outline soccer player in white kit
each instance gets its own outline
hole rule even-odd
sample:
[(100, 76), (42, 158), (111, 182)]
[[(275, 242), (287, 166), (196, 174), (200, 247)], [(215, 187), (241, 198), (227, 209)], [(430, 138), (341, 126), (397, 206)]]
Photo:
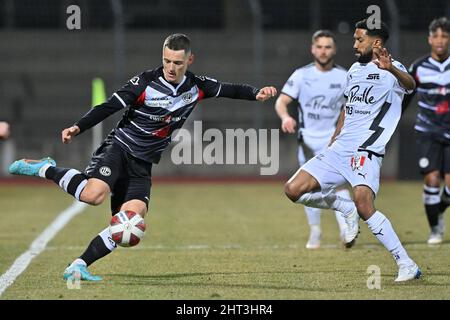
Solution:
[[(312, 37), (311, 52), (315, 61), (294, 71), (285, 84), (275, 104), (275, 109), (282, 122), (281, 127), (283, 132), (295, 133), (297, 122), (288, 114), (288, 105), (295, 100), (299, 102), (299, 124), (298, 135), (299, 139), (298, 160), (301, 167), (306, 161), (318, 154), (326, 148), (335, 130), (338, 118), (345, 100), (344, 91), (347, 81), (347, 70), (334, 64), (334, 58), (336, 51), (336, 44), (334, 34), (327, 30), (317, 30)], [(310, 235), (305, 248), (312, 249), (320, 248), (321, 235), (320, 220), (321, 209), (305, 206), (305, 211), (310, 228)], [(341, 212), (336, 211), (336, 218), (339, 227), (341, 239), (344, 240), (346, 224)], [(350, 194), (346, 188), (335, 192), (342, 197), (350, 200)]]
[[(374, 207), (374, 198), (378, 191), (381, 164), (386, 145), (394, 132), (401, 115), (401, 105), (404, 94), (412, 92), (415, 87), (415, 82), (402, 64), (392, 59), (384, 45), (390, 35), (386, 25), (380, 21), (373, 26), (368, 24), (366, 19), (355, 24), (354, 45), (357, 62), (353, 64), (347, 74), (348, 83), (345, 92), (347, 101), (330, 144), (328, 148), (301, 167), (285, 186), (285, 194), (294, 202), (314, 207), (337, 210), (343, 212), (348, 228), (344, 238), (347, 243), (354, 241), (359, 231), (358, 215), (366, 222), (370, 230), (392, 255), (399, 268), (398, 276), (394, 281), (405, 281), (421, 277), (421, 271), (417, 264), (409, 257), (394, 230), (388, 218)], [(336, 195), (335, 188), (347, 182), (353, 187), (353, 201), (346, 200)]]

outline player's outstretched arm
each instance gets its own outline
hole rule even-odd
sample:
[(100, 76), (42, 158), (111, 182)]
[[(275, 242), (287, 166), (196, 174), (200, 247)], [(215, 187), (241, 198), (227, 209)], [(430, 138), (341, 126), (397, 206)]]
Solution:
[(67, 144), (71, 142), (73, 137), (80, 133), (80, 129), (78, 126), (74, 125), (74, 126), (67, 128), (62, 131), (62, 142), (65, 144)]
[[(259, 89), (250, 85), (246, 84), (235, 83), (231, 83), (221, 82), (216, 97), (224, 97), (234, 99), (252, 100), (261, 101), (265, 101), (270, 98), (275, 96), (277, 93), (276, 87), (269, 86)], [(213, 91), (219, 86), (218, 82), (214, 83), (209, 81)], [(207, 86), (203, 85), (204, 89), (208, 92)]]
[(400, 70), (392, 64), (392, 57), (389, 53), (386, 48), (374, 47), (374, 53), (377, 59), (373, 61), (380, 69), (386, 70), (392, 73), (398, 80), (402, 87), (408, 90), (414, 90), (416, 86), (415, 80), (408, 72)]
[(256, 100), (261, 101), (265, 101), (271, 98), (272, 97), (276, 96), (277, 92), (276, 88), (272, 86), (268, 86), (260, 89), (256, 96)]

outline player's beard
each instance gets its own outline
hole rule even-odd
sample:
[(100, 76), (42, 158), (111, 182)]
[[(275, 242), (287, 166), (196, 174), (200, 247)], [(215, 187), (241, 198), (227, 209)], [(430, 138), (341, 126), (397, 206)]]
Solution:
[(365, 54), (360, 54), (360, 55), (357, 59), (358, 62), (361, 63), (367, 63), (371, 61), (372, 59), (373, 54), (373, 50), (371, 50)]
[(325, 68), (333, 59), (334, 58), (330, 58), (325, 61), (326, 62), (321, 62), (320, 60), (315, 58), (315, 61), (323, 68)]

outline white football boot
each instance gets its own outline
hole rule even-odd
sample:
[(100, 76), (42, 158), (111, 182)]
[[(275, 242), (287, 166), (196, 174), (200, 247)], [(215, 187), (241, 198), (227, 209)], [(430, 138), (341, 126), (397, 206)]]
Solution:
[(416, 263), (412, 262), (412, 264), (403, 266), (400, 267), (399, 270), (397, 278), (396, 277), (395, 282), (399, 282), (408, 281), (414, 279), (419, 279), (421, 276), (421, 270)]
[(346, 248), (350, 248), (354, 245), (359, 233), (359, 220), (360, 218), (357, 212), (357, 211), (356, 207), (350, 214), (344, 215), (345, 220), (347, 227), (345, 231), (344, 238), (344, 243), (346, 247)]

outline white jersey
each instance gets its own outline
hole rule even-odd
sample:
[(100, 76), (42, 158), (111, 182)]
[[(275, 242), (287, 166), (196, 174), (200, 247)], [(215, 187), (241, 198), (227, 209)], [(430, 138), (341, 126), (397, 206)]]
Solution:
[[(358, 62), (353, 64), (347, 74), (347, 86), (345, 92), (347, 100), (345, 107), (345, 121), (340, 133), (330, 148), (336, 152), (343, 155), (348, 155), (359, 150), (367, 150), (380, 155), (384, 155), (386, 145), (389, 141), (395, 130), (400, 118), (402, 109), (401, 105), (404, 94), (413, 92), (403, 88), (393, 74), (385, 70), (380, 69), (372, 62), (364, 64)], [(400, 63), (394, 60), (393, 65), (399, 69), (406, 72), (406, 68)]]
[(283, 87), (282, 92), (299, 102), (299, 129), (303, 135), (315, 137), (330, 137), (334, 132), (337, 120), (340, 114), (341, 108), (345, 101), (344, 94), (344, 90), (346, 86), (346, 69), (335, 65), (330, 71), (321, 71), (317, 69), (314, 63), (308, 65), (298, 69), (293, 73)]

